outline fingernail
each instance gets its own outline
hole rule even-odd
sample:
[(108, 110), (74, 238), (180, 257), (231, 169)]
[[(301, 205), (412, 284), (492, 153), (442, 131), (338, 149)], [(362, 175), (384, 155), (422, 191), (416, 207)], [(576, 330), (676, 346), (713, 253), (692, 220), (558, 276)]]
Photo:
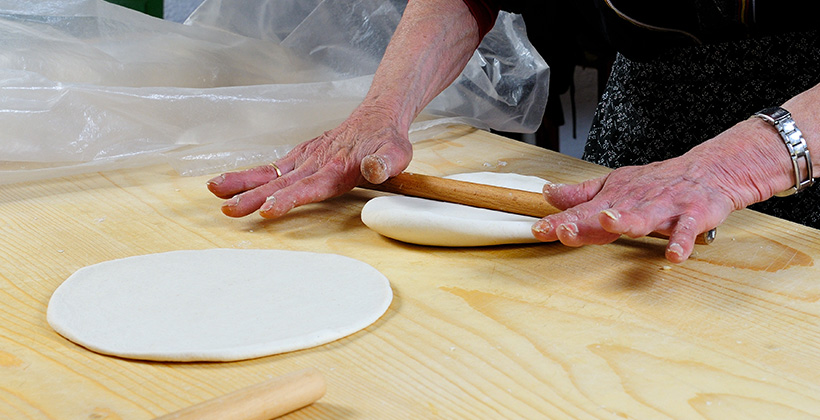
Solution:
[(532, 230), (538, 233), (543, 234), (548, 234), (552, 229), (551, 225), (549, 223), (542, 221), (538, 221), (533, 225)]
[(264, 203), (260, 208), (261, 211), (267, 211), (269, 210), (275, 205), (276, 199), (272, 194), (271, 196), (267, 197), (265, 202)]
[(555, 189), (555, 184), (551, 182), (547, 181), (546, 181), (542, 188), (542, 192), (548, 194), (554, 187)]
[(218, 176), (211, 179), (207, 181), (207, 184), (218, 185), (225, 181), (225, 174), (222, 174)]
[(682, 246), (678, 243), (672, 243), (668, 245), (667, 249), (667, 253), (669, 254), (673, 254), (679, 256), (679, 257), (683, 255), (683, 250)]
[(236, 207), (239, 203), (241, 199), (241, 195), (238, 195), (224, 202), (223, 206), (226, 207)]
[(554, 191), (562, 186), (563, 184), (554, 183), (547, 181), (542, 188), (542, 193), (546, 195), (549, 195)]
[(607, 209), (602, 211), (602, 213), (612, 220), (616, 221), (620, 218), (620, 214), (617, 210), (613, 209)]
[(576, 236), (578, 233), (578, 228), (576, 224), (574, 223), (565, 223), (567, 224), (563, 224), (559, 225), (558, 229), (571, 236)]
[(381, 183), (389, 177), (387, 164), (382, 156), (374, 155), (368, 155), (363, 159), (361, 167), (363, 177), (371, 183)]

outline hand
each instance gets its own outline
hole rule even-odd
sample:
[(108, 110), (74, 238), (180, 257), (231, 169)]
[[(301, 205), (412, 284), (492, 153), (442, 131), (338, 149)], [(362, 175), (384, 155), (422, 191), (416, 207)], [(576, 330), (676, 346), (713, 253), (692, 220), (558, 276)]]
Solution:
[(674, 263), (684, 262), (691, 255), (697, 235), (721, 224), (731, 212), (767, 199), (792, 185), (791, 163), (776, 132), (759, 118), (751, 118), (737, 124), (714, 138), (697, 146), (682, 156), (642, 166), (630, 166), (617, 169), (605, 176), (575, 185), (547, 184), (544, 188), (544, 196), (550, 204), (565, 211), (542, 219), (533, 225), (533, 235), (543, 241), (558, 241), (569, 246), (611, 243), (623, 235), (636, 238), (656, 231), (669, 236), (665, 258)]
[(564, 212), (541, 219), (533, 225), (533, 232), (536, 238), (545, 241), (559, 241), (568, 246), (611, 243), (623, 235), (635, 238), (647, 235), (654, 231), (670, 236), (665, 255), (670, 262), (679, 263), (685, 261), (692, 253), (697, 235), (719, 225), (733, 210), (745, 207), (740, 197), (727, 194), (723, 177), (716, 176), (707, 162), (699, 161), (695, 154), (642, 166), (622, 167), (605, 176), (575, 185), (547, 184), (544, 188), (545, 199)]
[(791, 165), (778, 134), (759, 118), (751, 118), (737, 124), (714, 138), (697, 146), (679, 157), (642, 166), (621, 167), (605, 176), (576, 185), (546, 184), (544, 194), (548, 202), (565, 211), (544, 218), (533, 225), (533, 235), (543, 241), (559, 241), (568, 246), (611, 243), (623, 234), (634, 238), (657, 232), (670, 236), (665, 254), (668, 260), (677, 263), (685, 261), (692, 253), (696, 236), (721, 224), (730, 213), (766, 199), (792, 185)]
[(322, 200), (342, 194), (364, 181), (377, 184), (405, 170), (412, 157), (412, 147), (407, 136), (410, 125), (422, 109), (460, 74), (479, 42), (478, 26), (466, 4), (460, 0), (443, 0), (434, 2), (409, 2), (374, 77), (370, 88), (361, 105), (337, 128), (298, 146), (275, 164), (281, 172), (281, 178), (273, 166), (263, 166), (240, 172), (224, 174), (209, 181), (207, 188), (219, 197), (228, 199), (221, 208), (224, 214), (235, 217), (245, 216), (259, 209), (263, 217), (276, 218), (301, 205)]
[(208, 189), (218, 197), (228, 199), (222, 206), (222, 213), (232, 217), (242, 217), (260, 209), (260, 215), (266, 218), (280, 217), (295, 207), (324, 200), (345, 193), (364, 181), (377, 184), (405, 169), (412, 158), (412, 147), (405, 132), (400, 132), (390, 120), (377, 110), (360, 108), (340, 126), (298, 146), (275, 163), (283, 175), (279, 177), (272, 164), (243, 171), (223, 174), (207, 182)]
[[(544, 189), (545, 199), (564, 212), (543, 218), (533, 225), (533, 234), (542, 241), (559, 241), (568, 246), (611, 243), (620, 236), (639, 237), (654, 231), (670, 236), (665, 257), (673, 263), (683, 262), (692, 254), (696, 235), (720, 225), (731, 212), (765, 200), (794, 185), (792, 163), (777, 132), (759, 118), (752, 117), (737, 124), (679, 157), (643, 166), (617, 168), (606, 176), (576, 185), (547, 185)], [(820, 96), (820, 84), (783, 104), (801, 123), (808, 133), (818, 132), (818, 118), (813, 114)], [(806, 138), (815, 152), (818, 147), (813, 138)]]

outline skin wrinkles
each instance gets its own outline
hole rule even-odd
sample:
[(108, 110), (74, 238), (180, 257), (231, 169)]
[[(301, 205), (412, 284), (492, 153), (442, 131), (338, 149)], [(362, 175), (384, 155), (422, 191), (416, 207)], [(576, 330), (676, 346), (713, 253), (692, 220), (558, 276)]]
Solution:
[[(278, 178), (269, 165), (221, 175), (208, 182), (208, 188), (218, 197), (226, 199), (221, 210), (231, 217), (241, 217), (259, 210), (263, 217), (276, 218), (295, 207), (340, 195), (363, 182), (379, 183), (405, 169), (412, 158), (412, 148), (407, 133), (418, 112), (455, 79), (472, 55), (479, 42), (477, 23), (462, 0), (415, 0), (409, 2), (363, 102), (340, 126), (298, 146), (276, 163), (284, 175)], [(622, 235), (639, 237), (655, 230), (670, 236), (665, 257), (675, 264), (686, 260), (692, 252), (696, 235), (719, 225), (734, 211), (763, 200), (793, 185), (793, 170), (782, 140), (772, 127), (758, 118), (749, 118), (680, 156), (646, 165), (617, 168), (605, 176), (574, 184), (549, 184), (544, 187), (544, 199), (564, 212), (543, 218), (532, 226), (533, 234), (541, 241), (559, 241), (569, 246), (610, 243)], [(818, 85), (781, 104), (797, 122), (813, 153), (815, 174), (820, 171), (820, 106), (820, 89)]]

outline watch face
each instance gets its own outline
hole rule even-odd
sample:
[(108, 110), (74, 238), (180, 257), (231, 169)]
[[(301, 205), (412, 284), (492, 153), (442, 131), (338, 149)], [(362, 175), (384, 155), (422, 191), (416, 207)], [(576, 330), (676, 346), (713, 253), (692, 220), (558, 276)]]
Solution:
[(759, 114), (764, 114), (776, 121), (785, 118), (790, 117), (790, 113), (786, 110), (781, 107), (777, 106), (775, 107), (770, 107), (762, 110)]

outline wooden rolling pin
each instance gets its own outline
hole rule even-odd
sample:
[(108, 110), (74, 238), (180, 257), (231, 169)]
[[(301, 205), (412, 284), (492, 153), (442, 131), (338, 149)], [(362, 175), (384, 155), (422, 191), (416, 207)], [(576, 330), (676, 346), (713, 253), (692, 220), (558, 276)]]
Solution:
[[(379, 184), (368, 184), (360, 186), (363, 188), (454, 203), (536, 217), (542, 217), (560, 212), (560, 210), (546, 202), (541, 193), (533, 192), (456, 180), (433, 176), (404, 172)], [(710, 244), (716, 236), (716, 229), (712, 229), (699, 235), (696, 239), (696, 244)], [(654, 232), (648, 236), (668, 239), (668, 236)]]
[(322, 376), (316, 369), (309, 368), (271, 379), (195, 405), (180, 410), (157, 418), (156, 420), (267, 420), (275, 418), (311, 404), (323, 396), (326, 390), (326, 385)]

